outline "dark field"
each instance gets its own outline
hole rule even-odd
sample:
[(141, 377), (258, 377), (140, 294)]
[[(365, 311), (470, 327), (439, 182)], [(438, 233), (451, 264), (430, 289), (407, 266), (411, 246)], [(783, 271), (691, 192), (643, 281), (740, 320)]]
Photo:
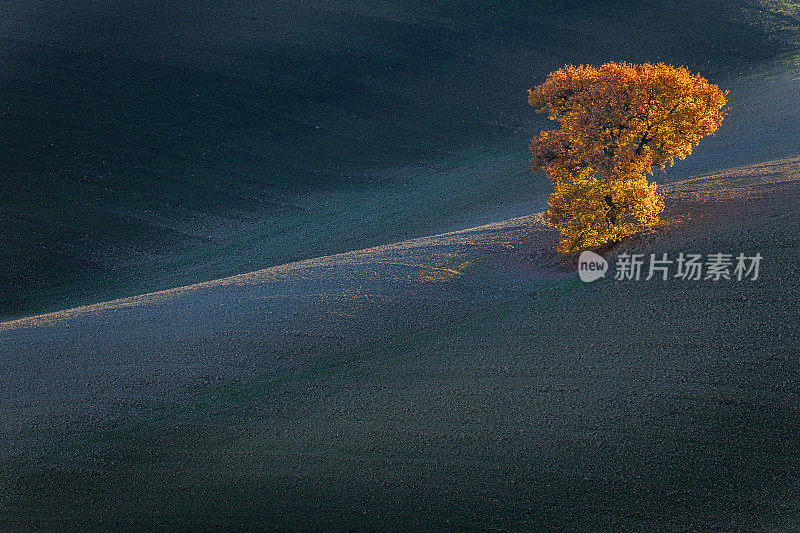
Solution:
[(13, 317), (234, 274), (281, 263), (497, 220), (497, 213), (521, 215), (540, 205), (550, 185), (527, 170), (526, 140), (544, 125), (526, 104), (525, 91), (564, 63), (597, 63), (608, 60), (659, 61), (685, 65), (720, 84), (794, 49), (795, 20), (788, 6), (771, 2), (771, 12), (752, 2), (638, 2), (422, 2), (418, 3), (282, 2), (125, 2), (6, 2), (1, 6), (0, 57), (0, 212), (4, 242), (0, 252), (0, 316)]
[[(0, 282), (0, 530), (137, 531), (541, 531), (800, 531), (800, 101), (799, 6), (783, 1), (619, 2), (91, 2), (1, 2), (0, 7)], [(556, 232), (541, 219), (552, 185), (529, 169), (528, 139), (550, 125), (527, 106), (526, 90), (566, 63), (599, 63), (609, 60), (682, 64), (730, 90), (727, 120), (687, 160), (656, 176), (668, 206), (658, 227), (607, 252), (763, 254), (758, 281), (579, 281), (573, 264), (555, 255)]]
[(278, 267), (225, 280), (0, 325), (0, 431), (7, 446), (0, 450), (0, 523), (12, 529), (232, 530), (791, 531), (798, 529), (800, 481), (800, 337), (797, 329), (800, 163), (796, 159), (678, 183), (668, 190), (668, 221), (685, 221), (629, 245), (635, 253), (760, 251), (765, 257), (760, 281), (602, 281), (587, 285), (546, 257), (532, 263), (530, 256), (552, 248), (556, 236), (534, 217)]

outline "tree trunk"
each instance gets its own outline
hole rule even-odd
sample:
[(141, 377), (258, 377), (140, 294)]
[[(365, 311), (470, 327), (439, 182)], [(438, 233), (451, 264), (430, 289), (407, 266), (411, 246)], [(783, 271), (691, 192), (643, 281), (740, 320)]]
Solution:
[(606, 218), (610, 226), (616, 225), (617, 221), (617, 217), (615, 213), (615, 208), (616, 206), (613, 201), (612, 195), (610, 193), (604, 197), (605, 202), (610, 207), (606, 214)]

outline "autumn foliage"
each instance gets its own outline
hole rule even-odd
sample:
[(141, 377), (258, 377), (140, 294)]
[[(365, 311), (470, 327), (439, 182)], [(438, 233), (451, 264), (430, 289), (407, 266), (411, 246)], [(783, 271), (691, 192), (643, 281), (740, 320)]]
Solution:
[(550, 74), (545, 82), (529, 92), (529, 104), (561, 124), (560, 130), (543, 131), (530, 145), (533, 170), (543, 170), (553, 183), (555, 190), (550, 199), (546, 220), (561, 232), (559, 250), (566, 253), (619, 240), (657, 222), (664, 205), (656, 185), (647, 181), (654, 165), (662, 169), (689, 155), (703, 136), (713, 133), (722, 122), (726, 94), (699, 75), (694, 75), (685, 69), (662, 64), (607, 63), (598, 68), (590, 66), (567, 66)]

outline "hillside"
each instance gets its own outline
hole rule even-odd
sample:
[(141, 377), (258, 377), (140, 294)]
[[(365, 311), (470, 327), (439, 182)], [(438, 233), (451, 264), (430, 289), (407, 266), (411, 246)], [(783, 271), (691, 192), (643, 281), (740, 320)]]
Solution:
[[(268, 266), (450, 230), (529, 213), (540, 208), (549, 185), (527, 170), (526, 139), (545, 125), (526, 105), (524, 91), (563, 63), (599, 63), (606, 60), (659, 61), (685, 65), (727, 88), (750, 87), (747, 107), (735, 107), (739, 93), (732, 93), (731, 124), (739, 111), (764, 104), (763, 90), (776, 84), (762, 76), (776, 58), (789, 58), (795, 49), (796, 15), (788, 2), (660, 2), (322, 2), (112, 2), (73, 0), (65, 2), (6, 2), (1, 5), (0, 96), (0, 211), (4, 246), (0, 247), (0, 317), (11, 318), (211, 279)], [(677, 176), (763, 160), (763, 135), (755, 131), (746, 150), (722, 143), (722, 157), (712, 150)], [(796, 83), (791, 75), (785, 82), (788, 109), (765, 108), (758, 124), (793, 116)], [(767, 157), (791, 156), (795, 136), (780, 134)], [(794, 129), (795, 120), (778, 123)]]
[(660, 231), (626, 243), (618, 252), (761, 253), (764, 258), (759, 281), (601, 281), (584, 285), (552, 256), (555, 235), (534, 215), (471, 229), (289, 264), (211, 282), (0, 324), (0, 436), (0, 526), (18, 527), (250, 529), (267, 525), (280, 529), (474, 528), (481, 529), (793, 530), (800, 524), (796, 500), (800, 462), (798, 280), (800, 160), (793, 158), (713, 173), (667, 185), (667, 211)]

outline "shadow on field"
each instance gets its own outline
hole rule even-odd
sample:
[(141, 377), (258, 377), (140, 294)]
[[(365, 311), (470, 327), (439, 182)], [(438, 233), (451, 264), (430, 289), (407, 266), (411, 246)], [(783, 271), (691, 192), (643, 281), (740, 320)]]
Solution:
[(682, 222), (626, 246), (637, 252), (761, 253), (764, 258), (759, 281), (601, 281), (583, 285), (573, 274), (530, 259), (531, 252), (556, 241), (536, 216), (273, 268), (203, 284), (1, 325), (0, 429), (7, 445), (0, 453), (0, 524), (19, 528), (316, 529), (499, 529), (630, 530), (793, 529), (798, 527), (797, 497), (800, 462), (800, 369), (796, 303), (798, 299), (798, 162), (786, 160), (670, 184), (667, 216)]

